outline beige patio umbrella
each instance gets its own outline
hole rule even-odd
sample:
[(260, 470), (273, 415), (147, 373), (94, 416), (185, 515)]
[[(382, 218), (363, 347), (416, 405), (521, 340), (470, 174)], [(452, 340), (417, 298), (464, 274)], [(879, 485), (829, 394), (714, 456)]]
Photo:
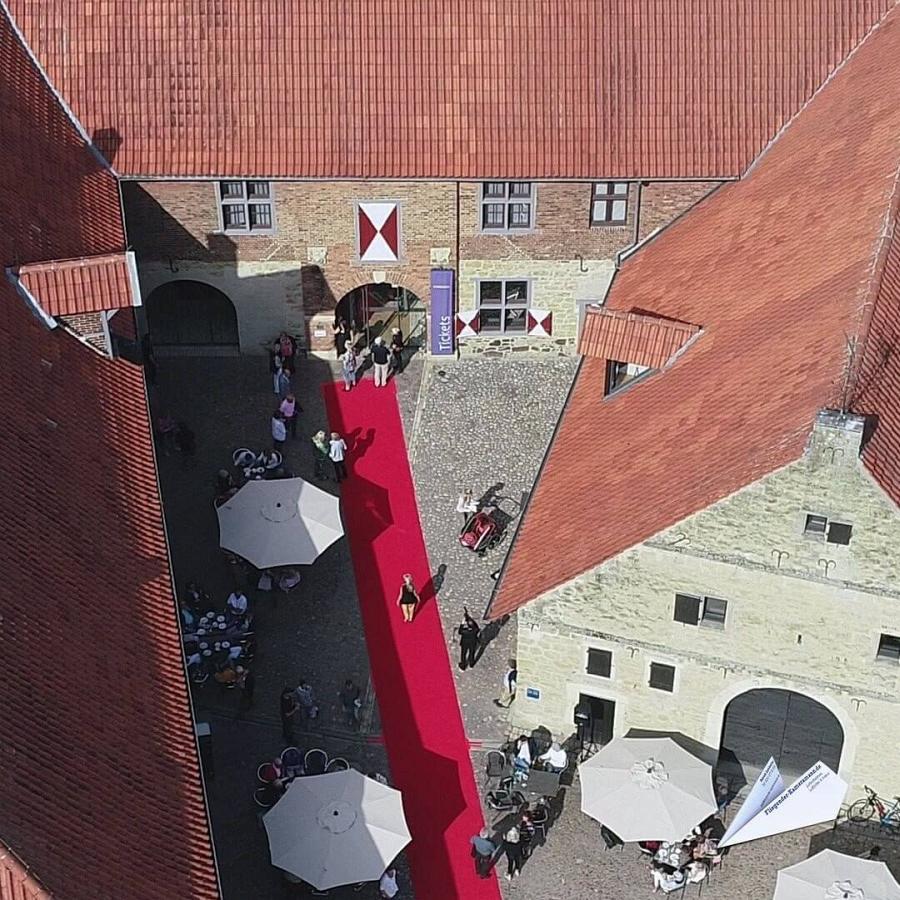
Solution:
[(221, 547), (242, 557), (260, 569), (311, 563), (329, 546), (344, 534), (338, 498), (299, 478), (250, 481), (217, 510)]
[(778, 872), (774, 900), (900, 900), (900, 887), (884, 862), (867, 860), (826, 849), (807, 859)]
[(378, 880), (386, 868), (411, 839), (405, 820), (400, 792), (350, 769), (321, 775), (296, 778), (289, 786), (285, 794), (264, 817), (272, 864), (286, 871), (321, 890), (345, 884)]
[(613, 740), (579, 767), (582, 811), (599, 821), (624, 841), (655, 840), (679, 840), (717, 809), (712, 782), (712, 767), (680, 746), (670, 738), (643, 738), (621, 737)]

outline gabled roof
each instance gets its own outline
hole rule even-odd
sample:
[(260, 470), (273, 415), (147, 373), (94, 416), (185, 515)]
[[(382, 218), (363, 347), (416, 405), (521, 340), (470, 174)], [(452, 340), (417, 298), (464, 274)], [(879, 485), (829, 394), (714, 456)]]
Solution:
[[(45, 890), (60, 900), (216, 898), (218, 887), (173, 595), (142, 372), (138, 367), (93, 353), (62, 329), (50, 330), (37, 320), (7, 277), (0, 277), (0, 458), (3, 462), (0, 618), (0, 837), (39, 878)], [(117, 183), (85, 146), (26, 54), (0, 8), (0, 269), (37, 260), (121, 253), (124, 249)]]
[[(606, 300), (614, 310), (636, 310), (703, 325), (703, 332), (667, 369), (604, 399), (604, 361), (585, 357), (490, 608), (491, 616), (503, 615), (801, 456), (818, 410), (839, 405), (855, 361), (847, 353), (848, 337), (861, 336), (872, 321), (860, 392), (879, 421), (864, 458), (885, 489), (900, 501), (896, 448), (900, 445), (897, 353), (898, 249), (892, 245), (885, 261), (900, 162), (900, 79), (886, 76), (900, 58), (900, 11), (894, 11), (819, 92), (740, 182), (725, 186), (625, 262)], [(880, 276), (882, 289), (872, 316)]]
[(701, 330), (699, 326), (648, 315), (620, 311), (603, 307), (592, 307), (587, 310), (578, 345), (578, 353), (588, 357), (632, 363), (653, 368), (661, 368)]
[(137, 299), (133, 294), (134, 275), (126, 252), (68, 260), (55, 260), (47, 262), (26, 264), (18, 268), (16, 275), (20, 284), (48, 316), (62, 316), (117, 309), (135, 305)]
[(123, 6), (113, 2), (74, 3), (69, 0), (7, 0), (29, 44), (80, 121), (117, 169), (126, 175), (401, 178), (484, 178), (737, 177), (895, 0), (622, 0), (345, 0), (339, 3), (304, 0), (160, 0)]

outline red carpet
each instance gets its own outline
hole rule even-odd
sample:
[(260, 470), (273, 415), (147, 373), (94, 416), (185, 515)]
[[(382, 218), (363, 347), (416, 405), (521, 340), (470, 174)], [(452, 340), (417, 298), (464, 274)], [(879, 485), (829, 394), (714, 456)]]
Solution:
[[(484, 825), (445, 640), (431, 582), (431, 573), (421, 529), (394, 384), (377, 390), (368, 378), (348, 394), (341, 385), (325, 385), (324, 392), (330, 427), (346, 437), (349, 477), (342, 486), (342, 510), (349, 541), (392, 782), (402, 793), (412, 841), (407, 850), (416, 897), (424, 900), (500, 900), (496, 876), (483, 880), (476, 877), (468, 840)], [(411, 573), (422, 600), (413, 624), (404, 623), (396, 599), (405, 572)]]

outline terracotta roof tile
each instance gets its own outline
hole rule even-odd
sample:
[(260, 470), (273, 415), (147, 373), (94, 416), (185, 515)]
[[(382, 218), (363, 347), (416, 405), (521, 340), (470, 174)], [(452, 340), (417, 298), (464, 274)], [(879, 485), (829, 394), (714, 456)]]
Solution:
[(61, 316), (116, 309), (134, 305), (131, 274), (127, 254), (119, 253), (71, 260), (55, 260), (50, 262), (26, 264), (18, 269), (18, 280), (49, 316)]
[(35, 876), (13, 852), (0, 841), (0, 900), (51, 900), (51, 894), (46, 891)]
[[(48, 330), (30, 311), (7, 278), (0, 278), (0, 414), (9, 427), (0, 428), (0, 458), (5, 462), (0, 514), (4, 524), (0, 563), (4, 584), (0, 606), (0, 653), (5, 664), (0, 696), (0, 836), (39, 876), (45, 889), (61, 900), (145, 900), (218, 897), (218, 886), (177, 623), (142, 371), (129, 363), (95, 355), (62, 329)], [(116, 183), (85, 147), (18, 42), (0, 6), (0, 264), (122, 252), (122, 226)]]
[[(845, 336), (856, 334), (871, 297), (872, 277), (884, 255), (884, 233), (900, 163), (900, 79), (884, 77), (900, 54), (900, 12), (893, 12), (799, 115), (740, 182), (725, 186), (627, 261), (614, 282), (606, 304), (615, 309), (638, 310), (704, 325), (703, 334), (663, 372), (650, 376), (621, 394), (603, 398), (604, 361), (585, 357), (492, 602), (490, 615), (502, 615), (801, 456), (818, 410), (838, 405), (849, 365)], [(880, 337), (867, 345), (868, 408), (891, 422), (877, 428), (865, 456), (884, 484), (897, 485), (898, 465), (897, 355), (898, 250), (890, 248), (871, 331)], [(885, 354), (890, 349), (879, 387), (871, 372)]]
[(719, 177), (739, 174), (878, 20), (895, 0), (681, 0), (662, 5), (656, 0), (331, 0), (163, 0), (128, 5), (102, 0), (85, 5), (65, 0), (8, 0), (11, 9), (54, 84), (119, 171), (130, 175), (243, 175), (296, 177), (481, 178)]
[(591, 308), (587, 311), (578, 347), (579, 354), (605, 360), (613, 360), (632, 363), (653, 368), (661, 368), (696, 334), (700, 332), (699, 326), (658, 317), (603, 308)]

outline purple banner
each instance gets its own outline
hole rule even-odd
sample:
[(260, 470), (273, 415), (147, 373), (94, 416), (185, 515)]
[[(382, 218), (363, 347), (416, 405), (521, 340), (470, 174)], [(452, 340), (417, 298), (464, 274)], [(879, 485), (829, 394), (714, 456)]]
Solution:
[(431, 271), (431, 337), (430, 344), (431, 354), (437, 356), (453, 355), (455, 348), (454, 284), (454, 271), (449, 269), (436, 269)]

